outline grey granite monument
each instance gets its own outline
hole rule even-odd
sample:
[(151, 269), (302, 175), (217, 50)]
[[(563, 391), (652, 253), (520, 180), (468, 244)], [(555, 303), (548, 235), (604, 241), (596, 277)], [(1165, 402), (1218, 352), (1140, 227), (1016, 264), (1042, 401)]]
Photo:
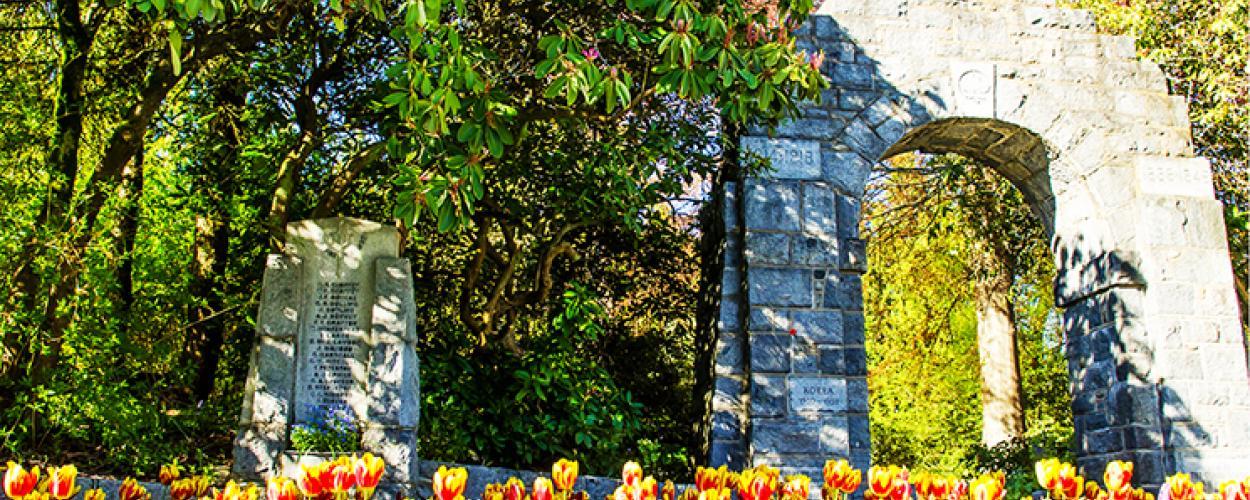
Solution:
[(284, 253), (268, 255), (257, 321), (257, 331), (234, 451), (234, 475), (255, 481), (290, 470), (299, 459), (290, 449), (290, 427), (307, 423), (326, 410), (348, 410), (361, 432), (360, 449), (383, 458), (387, 465), (384, 482), (394, 488), (412, 488), (417, 480), (416, 432), (419, 416), (419, 385), (411, 270), (408, 260), (399, 257), (400, 237), (396, 228), (364, 220), (338, 217), (289, 223)]

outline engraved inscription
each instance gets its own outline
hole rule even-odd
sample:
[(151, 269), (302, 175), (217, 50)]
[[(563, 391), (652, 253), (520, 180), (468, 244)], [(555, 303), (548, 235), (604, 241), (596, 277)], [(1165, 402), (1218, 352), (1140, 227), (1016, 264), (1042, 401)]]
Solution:
[(772, 176), (783, 179), (817, 179), (821, 177), (821, 156), (820, 147), (818, 141), (782, 139), (771, 139), (763, 137), (744, 137), (741, 142), (744, 148), (770, 160), (773, 169)]
[(1210, 164), (1204, 158), (1144, 158), (1137, 161), (1137, 174), (1142, 192), (1150, 194), (1201, 197), (1208, 198), (1214, 196)]
[(792, 378), (788, 380), (789, 397), (791, 410), (796, 412), (813, 411), (844, 411), (847, 406), (847, 393), (845, 380), (841, 379), (804, 377), (806, 378)]
[(304, 348), (305, 365), (300, 387), (305, 404), (328, 410), (342, 408), (347, 405), (349, 393), (356, 385), (351, 364), (356, 360), (363, 331), (358, 324), (357, 313), (361, 284), (352, 282), (319, 283), (312, 301), (314, 314), (309, 318), (308, 330)]

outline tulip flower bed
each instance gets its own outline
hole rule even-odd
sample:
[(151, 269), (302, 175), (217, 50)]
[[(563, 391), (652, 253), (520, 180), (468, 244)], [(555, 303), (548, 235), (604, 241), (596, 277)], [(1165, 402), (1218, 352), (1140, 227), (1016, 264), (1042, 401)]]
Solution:
[[(261, 490), (259, 485), (228, 482), (222, 487), (213, 489), (207, 476), (182, 477), (178, 465), (162, 466), (159, 481), (168, 487), (170, 500), (261, 500), (333, 500), (371, 500), (386, 468), (382, 460), (367, 453), (363, 457), (343, 456), (314, 465), (301, 465), (295, 478), (271, 477)], [(623, 468), (620, 485), (605, 500), (736, 500), (808, 500), (811, 496), (811, 479), (801, 474), (782, 477), (778, 469), (762, 465), (738, 472), (721, 468), (697, 468), (694, 483), (679, 494), (671, 480), (660, 484), (654, 477), (645, 475), (637, 462), (627, 462)], [(867, 483), (862, 492), (866, 500), (1004, 500), (1006, 478), (1002, 472), (985, 473), (971, 481), (951, 476), (910, 471), (896, 466), (874, 466), (867, 472)], [(1037, 481), (1049, 500), (1156, 500), (1155, 494), (1132, 486), (1132, 462), (1112, 462), (1106, 467), (1102, 486), (1081, 476), (1073, 465), (1052, 458), (1036, 462)], [(4, 494), (11, 500), (70, 500), (82, 492), (82, 500), (106, 500), (103, 489), (82, 490), (76, 485), (77, 469), (72, 465), (47, 469), (47, 476), (41, 480), (39, 467), (28, 469), (10, 461), (3, 475)], [(591, 500), (585, 491), (576, 491), (579, 463), (562, 459), (553, 465), (550, 478), (541, 476), (528, 485), (514, 476), (503, 483), (487, 484), (481, 500)], [(1168, 478), (1160, 491), (1159, 500), (1250, 500), (1250, 475), (1241, 481), (1229, 480), (1220, 485), (1217, 493), (1204, 493), (1204, 483), (1194, 482), (1188, 474), (1178, 473)], [(825, 464), (819, 497), (823, 500), (845, 500), (860, 489), (864, 474), (844, 460), (830, 460)], [(468, 473), (465, 468), (440, 466), (432, 477), (432, 500), (465, 500)], [(127, 478), (118, 490), (118, 500), (151, 500), (151, 493), (132, 478)]]

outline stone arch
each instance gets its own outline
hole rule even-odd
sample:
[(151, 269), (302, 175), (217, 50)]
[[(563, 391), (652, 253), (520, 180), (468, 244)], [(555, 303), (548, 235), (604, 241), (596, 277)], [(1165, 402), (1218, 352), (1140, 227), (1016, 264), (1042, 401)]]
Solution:
[(824, 72), (833, 83), (819, 104), (805, 105), (800, 116), (775, 130), (749, 130), (741, 146), (773, 160), (773, 174), (729, 184), (725, 198), (726, 241), (709, 463), (739, 466), (768, 463), (817, 477), (824, 458), (847, 455), (860, 468), (870, 465), (861, 276), (868, 266), (857, 230), (860, 202), (871, 166), (881, 158), (912, 149), (963, 154), (995, 168), (1015, 183), (1050, 232), (1057, 266), (1055, 303), (1063, 308), (1079, 463), (1088, 477), (1099, 477), (1108, 459), (1134, 459), (1140, 484), (1156, 484), (1173, 471), (1186, 470), (1209, 482), (1236, 477), (1250, 441), (1250, 382), (1219, 203), (1214, 198), (1208, 162), (1193, 155), (1184, 100), (1167, 94), (1164, 76), (1155, 65), (1137, 60), (1132, 39), (1096, 34), (1089, 13), (1011, 1), (831, 0), (798, 32), (800, 48), (827, 52)]

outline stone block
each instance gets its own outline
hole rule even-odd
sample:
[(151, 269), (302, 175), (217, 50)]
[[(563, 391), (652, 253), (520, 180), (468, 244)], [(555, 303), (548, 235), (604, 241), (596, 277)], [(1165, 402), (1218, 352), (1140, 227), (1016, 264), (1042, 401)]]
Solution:
[(825, 150), (822, 155), (822, 163), (823, 177), (830, 182), (843, 194), (856, 199), (863, 196), (866, 184), (872, 168), (873, 163), (854, 151), (833, 151)]
[(860, 216), (861, 204), (860, 199), (838, 194), (836, 206), (837, 218), (836, 222), (837, 228), (837, 236), (840, 238), (859, 238), (859, 222)]
[(236, 436), (234, 444), (232, 473), (236, 476), (251, 480), (257, 481), (270, 475), (279, 472), (278, 459), (286, 444), (286, 424), (255, 424), (240, 429)]
[(794, 242), (793, 263), (800, 265), (838, 267), (840, 254), (836, 238), (826, 240), (814, 237), (799, 237)]
[(721, 411), (712, 413), (711, 436), (713, 440), (740, 440), (743, 436), (741, 423), (739, 415), (732, 412)]
[(740, 379), (728, 376), (717, 376), (714, 383), (713, 405), (713, 409), (720, 410), (740, 409), (744, 407), (746, 391), (746, 383)]
[(1120, 451), (1123, 450), (1123, 442), (1120, 428), (1111, 428), (1085, 432), (1082, 438), (1082, 451), (1087, 454), (1096, 455)]
[(843, 315), (843, 340), (846, 345), (863, 345), (865, 341), (866, 327), (865, 328), (864, 316), (862, 312), (845, 312)]
[(797, 310), (791, 312), (792, 327), (799, 337), (819, 343), (841, 343), (843, 329), (841, 312), (835, 311), (825, 311)]
[(1200, 425), (1193, 423), (1182, 423), (1181, 422), (1168, 424), (1166, 431), (1166, 441), (1170, 449), (1204, 448), (1214, 445), (1214, 440), (1207, 430)]
[(291, 422), (295, 383), (295, 347), (293, 338), (275, 338), (262, 336), (258, 340), (252, 361), (253, 370), (249, 374), (248, 388), (251, 392), (250, 397), (245, 393), (245, 414), (241, 420), (241, 425), (260, 424), (287, 424)]
[(750, 270), (748, 276), (751, 304), (755, 306), (811, 307), (813, 303), (813, 288), (811, 271), (804, 269), (755, 268)]
[(1153, 388), (1146, 386), (1135, 386), (1128, 384), (1118, 383), (1108, 392), (1108, 404), (1111, 411), (1111, 426), (1133, 425), (1156, 426), (1160, 423), (1158, 416), (1159, 400)]
[(722, 332), (734, 332), (741, 331), (740, 299), (736, 298), (724, 298), (721, 300), (718, 319), (718, 329)]
[(829, 346), (819, 346), (819, 361), (818, 368), (821, 373), (829, 375), (841, 375), (845, 374), (845, 359), (841, 348)]
[(740, 203), (737, 182), (727, 181), (724, 187), (724, 203), (722, 209), (722, 216), (726, 230), (731, 231), (737, 229), (739, 223), (738, 216), (741, 208)]
[(1123, 428), (1124, 446), (1126, 450), (1162, 450), (1164, 445), (1163, 434), (1159, 429), (1155, 428), (1134, 425)]
[(419, 468), (420, 463), (417, 457), (417, 437), (416, 430), (412, 428), (385, 428), (371, 427), (365, 429), (362, 436), (362, 448), (383, 459), (386, 464), (383, 481), (388, 482), (409, 484), (416, 483), (420, 477)]
[(745, 255), (748, 265), (788, 264), (790, 260), (790, 236), (780, 233), (762, 233), (753, 231), (746, 234), (746, 250)]
[(744, 373), (743, 347), (742, 334), (738, 332), (721, 331), (717, 337), (715, 364), (715, 373), (719, 375), (737, 374)]
[(420, 400), (419, 360), (413, 345), (397, 339), (393, 342), (378, 342), (373, 348), (373, 352), (369, 362), (368, 411), (367, 419), (370, 423), (384, 426), (416, 428), (419, 418)]
[(753, 374), (751, 378), (751, 394), (750, 413), (752, 418), (761, 417), (779, 417), (784, 415), (786, 411), (786, 377), (782, 375), (767, 375)]
[(804, 234), (826, 242), (835, 243), (838, 235), (837, 196), (828, 185), (821, 183), (806, 183), (803, 187), (803, 228)]
[(823, 302), (824, 307), (855, 311), (862, 310), (862, 280), (859, 275), (851, 273), (830, 273), (826, 278), (826, 291)]
[(788, 332), (792, 328), (789, 311), (770, 307), (753, 307), (750, 314), (749, 329), (755, 332), (763, 332), (767, 331), (780, 332)]
[(890, 145), (876, 134), (873, 129), (861, 120), (855, 120), (848, 125), (840, 139), (842, 143), (848, 146), (863, 157), (875, 159), (880, 157)]
[(790, 361), (791, 339), (789, 335), (781, 334), (781, 335), (757, 333), (751, 333), (750, 338), (750, 346), (751, 350), (750, 363), (752, 373), (763, 373), (767, 372), (782, 373), (790, 371)]
[(848, 429), (849, 443), (852, 450), (867, 450), (871, 443), (869, 421), (867, 415), (853, 415), (848, 418)]
[(863, 348), (856, 347), (844, 349), (845, 362), (846, 366), (846, 374), (849, 376), (867, 376), (867, 368), (865, 352)]
[(868, 407), (869, 395), (867, 379), (847, 379), (847, 385), (848, 411), (853, 412), (867, 413), (869, 409)]
[(820, 346), (805, 340), (796, 338), (794, 344), (791, 360), (791, 371), (794, 373), (802, 373), (809, 374), (820, 373), (821, 351)]
[(709, 453), (709, 466), (713, 467), (726, 466), (731, 470), (741, 470), (749, 466), (746, 462), (746, 453), (744, 444), (738, 441), (726, 441), (716, 440), (711, 443)]
[(841, 270), (859, 272), (866, 272), (868, 264), (867, 262), (866, 243), (863, 239), (848, 238), (842, 240), (842, 245), (840, 245), (841, 255)]
[(260, 304), (257, 319), (257, 325), (260, 335), (277, 338), (293, 338), (297, 335), (300, 321), (299, 312), (302, 299), (302, 270), (300, 266), (301, 260), (292, 256), (272, 254), (267, 257), (263, 280)]
[(815, 422), (769, 421), (755, 422), (752, 429), (753, 450), (757, 453), (791, 454), (795, 453), (818, 454), (822, 452), (821, 433), (821, 425)]
[(779, 181), (752, 181), (747, 184), (745, 207), (745, 222), (747, 230), (786, 231), (797, 231), (801, 230), (800, 193), (798, 184)]

